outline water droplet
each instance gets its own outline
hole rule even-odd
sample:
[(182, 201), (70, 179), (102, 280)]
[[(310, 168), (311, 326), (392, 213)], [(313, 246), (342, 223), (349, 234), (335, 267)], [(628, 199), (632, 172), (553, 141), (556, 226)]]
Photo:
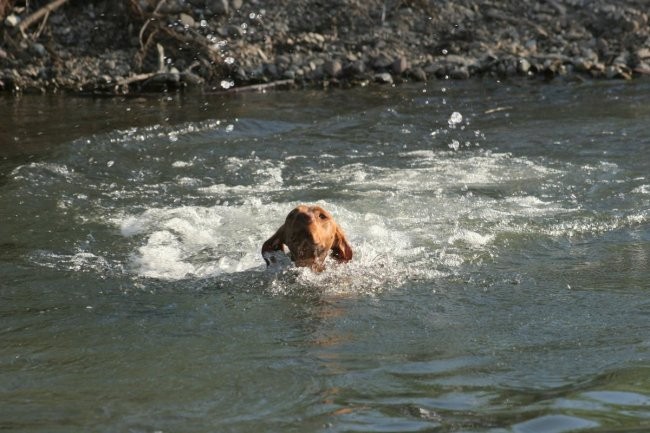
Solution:
[(228, 89), (234, 86), (234, 81), (230, 80), (222, 80), (220, 84), (223, 89)]
[(458, 112), (453, 112), (449, 119), (448, 118), (448, 123), (451, 128), (455, 128), (458, 124), (462, 122), (463, 118), (463, 116)]

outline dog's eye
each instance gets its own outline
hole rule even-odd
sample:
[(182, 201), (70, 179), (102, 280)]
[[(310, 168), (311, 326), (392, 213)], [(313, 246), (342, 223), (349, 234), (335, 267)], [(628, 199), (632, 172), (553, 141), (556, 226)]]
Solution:
[(326, 215), (322, 213), (320, 213), (319, 216), (320, 219), (325, 220), (327, 219), (327, 215)]

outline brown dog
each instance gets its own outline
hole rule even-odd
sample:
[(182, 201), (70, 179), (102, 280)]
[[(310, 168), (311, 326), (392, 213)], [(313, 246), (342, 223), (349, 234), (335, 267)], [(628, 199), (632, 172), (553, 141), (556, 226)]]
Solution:
[(319, 272), (324, 269), (324, 262), (331, 249), (331, 256), (339, 262), (346, 262), (352, 260), (352, 249), (343, 231), (334, 220), (331, 214), (319, 206), (300, 205), (291, 211), (286, 218), (285, 222), (272, 237), (265, 242), (262, 247), (262, 254), (268, 266), (275, 260), (269, 253), (283, 250), (284, 246), (289, 248), (291, 260), (299, 267), (309, 267), (314, 271)]

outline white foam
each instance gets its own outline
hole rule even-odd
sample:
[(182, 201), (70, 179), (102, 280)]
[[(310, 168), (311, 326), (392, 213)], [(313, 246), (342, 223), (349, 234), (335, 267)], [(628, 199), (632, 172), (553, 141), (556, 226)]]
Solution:
[(631, 192), (635, 194), (643, 194), (645, 195), (650, 194), (650, 185), (644, 184), (645, 185), (641, 185), (633, 189), (632, 190)]
[(150, 209), (141, 214), (122, 217), (116, 221), (124, 237), (143, 237), (143, 243), (131, 257), (131, 264), (135, 273), (141, 276), (165, 279), (178, 279), (190, 277), (202, 277), (240, 271), (259, 266), (261, 258), (256, 257), (259, 241), (250, 237), (256, 233), (255, 219), (250, 214), (256, 205), (251, 202), (241, 207), (229, 206), (218, 206), (210, 207), (188, 206), (176, 208)]
[[(245, 170), (248, 183), (229, 185), (219, 183), (205, 187), (202, 182), (192, 178), (179, 178), (178, 182), (192, 193), (214, 198), (218, 205), (153, 208), (141, 213), (115, 217), (114, 222), (133, 246), (128, 268), (137, 276), (163, 279), (202, 278), (242, 272), (259, 272), (273, 276), (273, 290), (285, 294), (297, 288), (314, 287), (334, 293), (343, 292), (372, 293), (402, 284), (410, 278), (433, 278), (455, 272), (464, 265), (474, 263), (498, 253), (495, 241), (501, 234), (528, 233), (550, 236), (572, 236), (578, 233), (591, 233), (648, 220), (646, 214), (599, 221), (590, 215), (580, 215), (580, 207), (571, 208), (545, 195), (534, 195), (527, 186), (532, 183), (554, 185), (567, 174), (540, 160), (533, 161), (508, 154), (483, 151), (462, 155), (452, 152), (420, 150), (400, 153), (402, 169), (370, 165), (357, 161), (345, 166), (328, 169), (309, 169), (291, 174), (291, 186), (285, 185), (285, 162), (261, 159), (253, 154), (249, 158), (229, 157), (223, 159), (223, 170), (237, 180)], [(346, 232), (353, 246), (354, 259), (341, 267), (332, 261), (322, 274), (292, 267), (287, 259), (280, 268), (267, 270), (260, 252), (261, 245), (283, 222), (287, 214), (299, 201), (270, 202), (269, 192), (317, 191), (323, 185), (343, 185), (341, 196), (317, 203), (330, 210)], [(587, 169), (609, 171), (616, 167), (602, 166)]]
[(495, 236), (492, 234), (480, 235), (482, 234), (469, 230), (461, 229), (448, 238), (448, 243), (453, 244), (457, 242), (462, 242), (470, 246), (477, 247), (484, 246), (490, 243), (494, 240)]

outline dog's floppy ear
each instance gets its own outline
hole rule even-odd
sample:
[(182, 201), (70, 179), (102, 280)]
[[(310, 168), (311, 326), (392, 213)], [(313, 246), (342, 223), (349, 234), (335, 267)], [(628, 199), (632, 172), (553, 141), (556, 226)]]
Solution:
[(270, 254), (275, 251), (282, 250), (285, 242), (284, 239), (284, 225), (282, 225), (276, 232), (273, 236), (264, 242), (261, 252), (264, 259), (268, 267), (272, 262), (275, 262), (274, 258)]
[(347, 238), (345, 234), (341, 228), (337, 226), (335, 234), (335, 238), (334, 242), (332, 246), (332, 251), (331, 256), (339, 262), (346, 262), (351, 260), (353, 255), (352, 249)]

